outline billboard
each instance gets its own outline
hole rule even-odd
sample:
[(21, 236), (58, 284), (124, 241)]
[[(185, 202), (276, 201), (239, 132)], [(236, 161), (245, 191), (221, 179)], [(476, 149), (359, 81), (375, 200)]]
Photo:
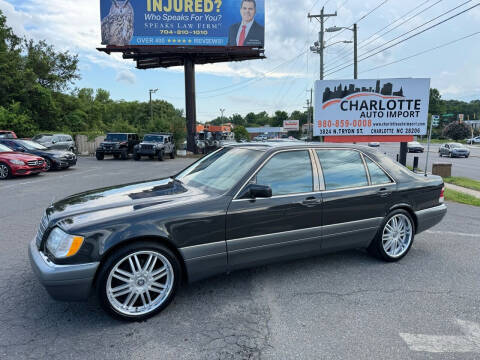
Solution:
[(208, 46), (235, 46), (264, 47), (265, 5), (265, 0), (141, 0), (100, 0), (102, 45), (111, 45), (124, 46), (133, 45)]
[(287, 120), (283, 121), (283, 129), (286, 131), (299, 131), (299, 125), (300, 121), (298, 120)]
[(314, 136), (390, 136), (423, 135), (427, 134), (427, 126), (429, 102), (430, 79), (413, 79), (408, 79), (332, 80), (324, 81), (316, 81), (315, 88), (315, 111)]

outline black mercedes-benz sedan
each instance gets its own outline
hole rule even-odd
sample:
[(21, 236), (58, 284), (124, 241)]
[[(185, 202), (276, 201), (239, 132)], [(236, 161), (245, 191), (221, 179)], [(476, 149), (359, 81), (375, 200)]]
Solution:
[(443, 195), (444, 185), (441, 177), (417, 175), (373, 149), (355, 145), (288, 143), (269, 143), (241, 144), (223, 148), (201, 159), (174, 177), (95, 190), (71, 196), (50, 206), (43, 217), (36, 238), (30, 243), (29, 252), (33, 269), (52, 297), (62, 300), (83, 300), (94, 290), (104, 308), (113, 315), (130, 320), (142, 320), (159, 312), (169, 304), (183, 281), (191, 282), (218, 274), (277, 261), (286, 261), (328, 252), (354, 248), (366, 248), (372, 254), (388, 262), (398, 261), (409, 252), (415, 235), (439, 223), (446, 213)]
[(44, 158), (46, 166), (44, 171), (49, 171), (53, 169), (63, 169), (75, 166), (77, 162), (77, 158), (75, 154), (69, 151), (61, 150), (52, 150), (34, 141), (17, 139), (0, 139), (0, 144), (2, 144), (17, 152), (23, 152), (39, 156)]

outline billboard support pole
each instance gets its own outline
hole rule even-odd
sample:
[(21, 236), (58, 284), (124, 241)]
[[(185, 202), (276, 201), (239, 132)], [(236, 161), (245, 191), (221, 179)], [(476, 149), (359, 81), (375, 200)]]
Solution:
[(354, 79), (358, 79), (358, 39), (357, 35), (358, 33), (357, 24), (354, 24), (353, 28), (354, 36)]
[(185, 80), (185, 88), (186, 110), (187, 139), (187, 151), (194, 152), (192, 153), (197, 154), (197, 149), (195, 141), (196, 129), (196, 109), (195, 86), (195, 64), (192, 58), (188, 56), (184, 58)]

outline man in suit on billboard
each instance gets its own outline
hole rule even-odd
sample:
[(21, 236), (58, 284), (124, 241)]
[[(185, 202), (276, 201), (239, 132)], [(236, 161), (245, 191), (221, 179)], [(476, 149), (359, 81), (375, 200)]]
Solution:
[(242, 17), (242, 22), (234, 24), (230, 27), (229, 32), (228, 46), (241, 46), (264, 47), (264, 27), (257, 23), (254, 19), (256, 12), (256, 4), (255, 0), (242, 0), (241, 4), (240, 13)]

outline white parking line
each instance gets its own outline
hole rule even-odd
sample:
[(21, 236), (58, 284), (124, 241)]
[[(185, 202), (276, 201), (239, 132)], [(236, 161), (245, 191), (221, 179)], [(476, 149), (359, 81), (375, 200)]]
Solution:
[(409, 347), (413, 351), (436, 353), (460, 353), (471, 352), (480, 353), (480, 326), (477, 324), (472, 322), (460, 320), (456, 320), (465, 336), (441, 336), (417, 334), (401, 333), (399, 334)]
[(480, 234), (476, 234), (460, 233), (456, 232), (440, 231), (434, 231), (428, 230), (424, 232), (427, 233), (437, 235), (450, 235), (467, 237), (480, 238)]

